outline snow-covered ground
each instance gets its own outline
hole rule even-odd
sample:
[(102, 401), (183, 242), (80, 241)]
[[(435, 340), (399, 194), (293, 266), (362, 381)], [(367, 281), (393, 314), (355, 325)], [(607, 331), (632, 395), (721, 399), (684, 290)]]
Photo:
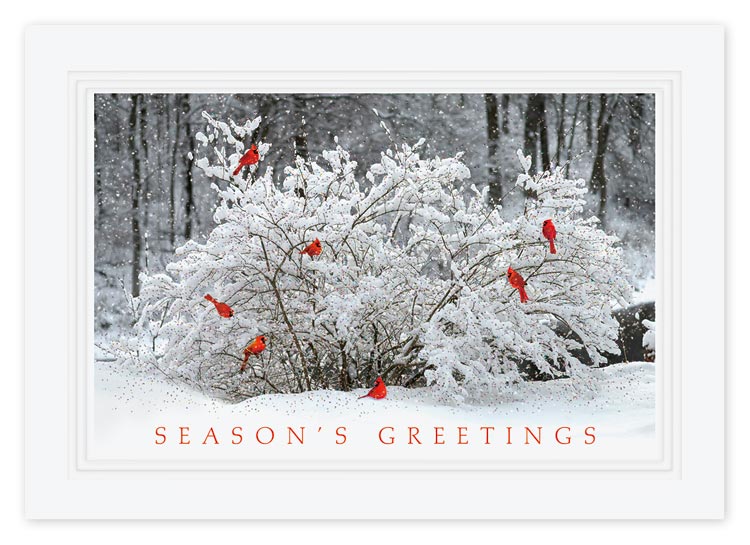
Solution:
[[(581, 390), (566, 379), (522, 384), (516, 400), (498, 404), (447, 406), (436, 402), (428, 388), (410, 389), (391, 387), (385, 400), (357, 399), (367, 391), (363, 389), (350, 392), (326, 391), (261, 396), (233, 405), (206, 398), (200, 393), (160, 378), (135, 374), (112, 363), (97, 363), (93, 393), (93, 413), (89, 422), (94, 429), (87, 448), (91, 460), (223, 461), (284, 462), (367, 460), (392, 461), (438, 461), (465, 460), (500, 462), (504, 461), (599, 460), (603, 461), (652, 459), (657, 455), (655, 366), (651, 363), (621, 364), (591, 371), (598, 377), (596, 392)], [(540, 439), (541, 445), (525, 430), (526, 426)]]

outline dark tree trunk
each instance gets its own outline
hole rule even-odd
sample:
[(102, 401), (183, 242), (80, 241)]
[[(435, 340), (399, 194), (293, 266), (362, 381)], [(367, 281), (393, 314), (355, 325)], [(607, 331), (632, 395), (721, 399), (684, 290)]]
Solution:
[(143, 186), (141, 193), (141, 204), (143, 208), (143, 212), (142, 216), (143, 220), (142, 231), (145, 245), (143, 253), (146, 271), (148, 271), (149, 263), (149, 227), (150, 219), (149, 215), (151, 190), (150, 185), (151, 176), (144, 170), (144, 166), (149, 165), (149, 148), (147, 126), (147, 99), (146, 95), (140, 94), (139, 130), (140, 142), (142, 156), (139, 162), (141, 170), (140, 179)]
[(548, 130), (546, 118), (545, 94), (539, 94), (539, 106), (540, 110), (539, 119), (539, 131), (541, 156), (543, 169), (548, 171), (551, 170), (551, 161), (549, 151), (548, 134)]
[(189, 145), (190, 153), (184, 155), (185, 167), (185, 191), (186, 195), (184, 213), (185, 213), (184, 224), (184, 240), (190, 240), (192, 236), (192, 224), (195, 207), (194, 196), (194, 189), (193, 168), (195, 148), (195, 142), (188, 116), (190, 109), (189, 94), (183, 94), (181, 98), (181, 106), (183, 123), (186, 139)]
[(351, 388), (351, 382), (349, 374), (348, 365), (348, 359), (345, 350), (345, 343), (340, 343), (340, 355), (341, 361), (340, 366), (339, 379), (340, 389), (343, 391), (349, 391)]
[(629, 102), (629, 107), (631, 115), (629, 117), (630, 124), (629, 131), (629, 138), (632, 150), (634, 155), (638, 155), (641, 151), (641, 136), (643, 109), (642, 94), (635, 94), (630, 97)]
[(610, 101), (607, 94), (599, 94), (599, 110), (597, 118), (596, 133), (596, 148), (590, 183), (591, 189), (599, 192), (599, 209), (598, 214), (602, 227), (606, 228), (607, 183), (605, 169), (605, 159), (612, 116), (617, 105), (617, 97), (610, 104)]
[(169, 205), (169, 230), (170, 246), (172, 250), (176, 247), (176, 233), (175, 226), (176, 204), (176, 181), (177, 159), (181, 130), (181, 104), (177, 104), (181, 97), (175, 96), (173, 107), (167, 107), (167, 114), (168, 121), (167, 125), (169, 131), (170, 119), (169, 110), (174, 109), (175, 114), (173, 126), (174, 126), (174, 134), (171, 153), (171, 159)]
[(509, 134), (509, 108), (510, 94), (503, 94), (501, 99), (502, 117), (502, 130), (503, 134)]
[(139, 294), (139, 275), (141, 271), (141, 259), (142, 249), (140, 215), (140, 203), (142, 188), (140, 151), (137, 139), (139, 110), (141, 95), (130, 95), (131, 105), (129, 119), (128, 148), (132, 159), (133, 180), (131, 195), (131, 222), (132, 244), (131, 293), (136, 298)]
[(270, 125), (269, 120), (272, 111), (278, 100), (275, 96), (269, 95), (261, 95), (257, 107), (258, 115), (262, 118), (263, 122), (255, 130), (251, 136), (251, 141), (254, 142), (262, 141), (265, 139), (269, 132)]
[(305, 99), (300, 95), (295, 95), (292, 95), (292, 111), (294, 118), (295, 133), (294, 138), (294, 146), (296, 155), (307, 161), (309, 158), (308, 145), (307, 141), (306, 124), (307, 105)]
[(538, 141), (541, 154), (542, 168), (548, 170), (550, 167), (550, 159), (548, 147), (547, 127), (545, 116), (545, 99), (543, 94), (530, 94), (528, 97), (525, 118), (524, 143), (524, 155), (531, 155), (531, 173), (538, 171), (537, 152), (537, 143)]
[(593, 145), (593, 122), (592, 99), (592, 95), (586, 95), (586, 130), (587, 144), (590, 149)]
[(499, 136), (500, 132), (498, 113), (498, 103), (496, 94), (485, 94), (484, 97), (486, 113), (488, 158), (489, 194), (490, 203), (495, 205), (500, 203), (503, 195), (501, 175), (498, 163)]
[(536, 94), (529, 94), (527, 101), (527, 105), (525, 114), (524, 135), (524, 142), (523, 149), (524, 155), (531, 157), (531, 165), (530, 170), (533, 174), (537, 169), (537, 148), (539, 117), (539, 111), (537, 105)]
[[(115, 150), (119, 156), (121, 152), (123, 140), (127, 139), (120, 137), (123, 135), (119, 134), (114, 138), (115, 146)], [(110, 96), (112, 105), (116, 108), (120, 107), (119, 100), (122, 95), (115, 93), (111, 93)], [(118, 118), (119, 120), (119, 114), (116, 114)]]
[[(96, 212), (97, 222), (103, 217), (104, 210), (103, 205), (102, 165), (102, 160), (95, 160), (95, 192)], [(94, 108), (94, 123), (95, 145), (95, 154), (101, 153), (100, 148), (101, 139), (100, 135), (101, 129), (100, 117), (98, 113), (99, 108)]]
[(577, 127), (581, 101), (581, 96), (577, 94), (575, 109), (570, 132), (567, 145), (566, 154), (565, 177), (569, 179), (570, 171), (570, 164), (572, 160), (572, 152), (576, 130)]
[(562, 94), (559, 111), (559, 116), (557, 128), (556, 143), (555, 162), (556, 166), (559, 166), (561, 161), (561, 155), (564, 144), (565, 132), (566, 108), (566, 94)]

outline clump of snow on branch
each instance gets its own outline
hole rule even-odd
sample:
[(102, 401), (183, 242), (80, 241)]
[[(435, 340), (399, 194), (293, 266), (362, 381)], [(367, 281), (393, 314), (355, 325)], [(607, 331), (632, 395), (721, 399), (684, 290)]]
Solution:
[(643, 336), (642, 345), (645, 348), (649, 350), (655, 351), (656, 345), (656, 323), (650, 320), (644, 319), (642, 322), (646, 329), (646, 331)]
[[(270, 144), (255, 141), (262, 160), (236, 176), (231, 175), (261, 118), (239, 125), (217, 121), (206, 113), (207, 131), (198, 135), (198, 166), (212, 179), (220, 200), (214, 215), (216, 226), (204, 244), (190, 241), (180, 248), (164, 274), (143, 275), (134, 335), (120, 345), (121, 358), (189, 383), (210, 395), (237, 400), (264, 393), (367, 387), (381, 374), (387, 384), (426, 385), (444, 402), (482, 402), (514, 394), (528, 375), (568, 376), (587, 384), (587, 367), (576, 357), (584, 351), (596, 366), (606, 361), (604, 353), (616, 353), (618, 325), (612, 314), (613, 304), (626, 304), (631, 295), (616, 239), (599, 229), (595, 218), (582, 218), (586, 182), (566, 179), (561, 169), (530, 174), (530, 159), (519, 153), (522, 171), (515, 183), (527, 196), (523, 214), (503, 219), (500, 208), (488, 205), (487, 190), (469, 184), (469, 171), (459, 157), (421, 158), (421, 143), (390, 148), (361, 177), (350, 153), (337, 145), (315, 162), (297, 158), (277, 185), (273, 171), (262, 164)], [(267, 336), (268, 348), (243, 374), (239, 372), (244, 347), (259, 334)], [(510, 265), (526, 279), (530, 302), (522, 304), (504, 274)], [(551, 217), (557, 228), (557, 254), (551, 255), (541, 232), (542, 221)], [(223, 320), (202, 297), (208, 293), (232, 306), (235, 317)], [(299, 252), (317, 237), (323, 244), (323, 253), (314, 259)]]
[(656, 350), (656, 322), (646, 319), (645, 319), (641, 321), (646, 330), (642, 339), (642, 345), (646, 352), (648, 361), (654, 361)]

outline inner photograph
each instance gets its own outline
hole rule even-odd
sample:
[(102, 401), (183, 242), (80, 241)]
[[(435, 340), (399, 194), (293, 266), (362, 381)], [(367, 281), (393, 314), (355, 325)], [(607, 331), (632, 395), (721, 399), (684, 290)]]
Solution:
[(612, 437), (655, 438), (656, 295), (655, 244), (655, 95), (644, 94), (117, 94), (94, 95), (95, 285), (95, 385), (98, 422), (105, 428), (116, 423), (115, 410), (210, 411), (223, 415), (253, 414), (362, 415), (439, 417), (459, 414), (475, 424), (513, 414), (517, 422), (543, 422), (562, 411), (571, 434), (589, 442), (589, 425)]

